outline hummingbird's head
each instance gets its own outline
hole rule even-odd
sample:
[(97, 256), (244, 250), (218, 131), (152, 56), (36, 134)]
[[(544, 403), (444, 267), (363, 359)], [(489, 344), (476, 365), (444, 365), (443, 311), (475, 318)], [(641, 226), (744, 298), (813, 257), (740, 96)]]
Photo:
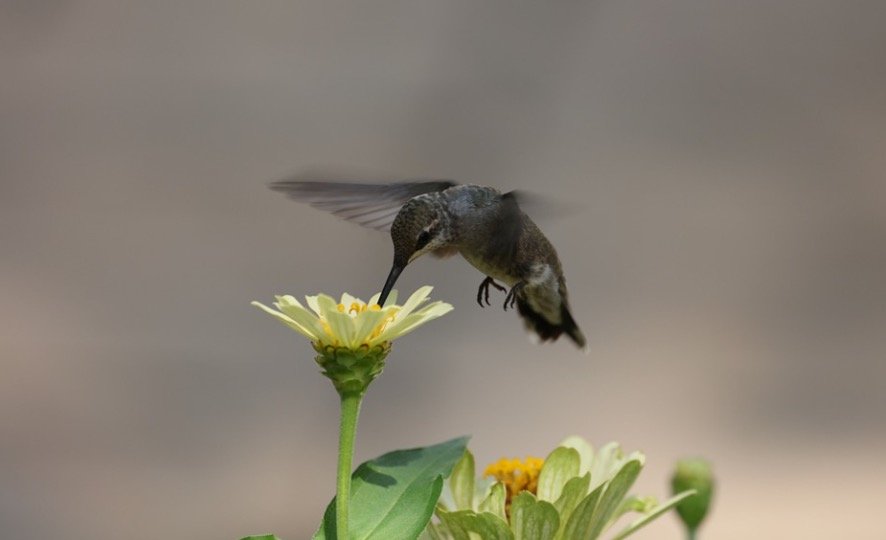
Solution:
[(407, 265), (420, 256), (448, 245), (451, 240), (451, 232), (448, 226), (448, 218), (437, 201), (429, 196), (418, 196), (408, 201), (400, 210), (392, 223), (391, 234), (394, 250), (394, 259), (392, 268), (379, 299), (379, 304), (383, 305), (398, 276)]

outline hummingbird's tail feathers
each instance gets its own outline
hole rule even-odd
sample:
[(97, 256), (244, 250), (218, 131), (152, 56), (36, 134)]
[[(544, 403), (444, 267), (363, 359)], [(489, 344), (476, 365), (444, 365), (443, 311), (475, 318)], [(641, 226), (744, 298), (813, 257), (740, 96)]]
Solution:
[(586, 339), (574, 320), (565, 303), (561, 308), (561, 320), (559, 324), (551, 323), (541, 314), (532, 309), (526, 300), (518, 296), (517, 301), (518, 311), (522, 317), (527, 328), (536, 335), (540, 341), (554, 341), (565, 332), (580, 349), (587, 351)]
[(588, 355), (589, 349), (585, 336), (577, 325), (568, 309), (564, 304), (562, 308), (563, 326), (564, 330), (582, 352)]

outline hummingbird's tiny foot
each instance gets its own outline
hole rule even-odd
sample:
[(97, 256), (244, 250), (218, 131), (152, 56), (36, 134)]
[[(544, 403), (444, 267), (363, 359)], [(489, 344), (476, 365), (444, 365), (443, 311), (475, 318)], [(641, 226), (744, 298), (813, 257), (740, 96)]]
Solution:
[(516, 304), (517, 298), (517, 294), (521, 292), (525, 284), (523, 281), (517, 283), (511, 288), (506, 297), (503, 307), (506, 312), (510, 306), (512, 309)]
[(484, 300), (487, 305), (491, 305), (489, 298), (489, 289), (490, 285), (501, 291), (507, 291), (506, 288), (496, 283), (492, 277), (487, 276), (482, 282), (478, 290), (477, 298), (478, 304), (482, 307), (484, 307)]

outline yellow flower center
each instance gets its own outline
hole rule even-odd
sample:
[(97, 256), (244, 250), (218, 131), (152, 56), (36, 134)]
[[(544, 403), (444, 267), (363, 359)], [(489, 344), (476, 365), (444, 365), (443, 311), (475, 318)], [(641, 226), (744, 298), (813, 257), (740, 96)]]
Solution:
[(541, 458), (529, 456), (524, 460), (503, 458), (487, 467), (483, 476), (491, 476), (505, 485), (507, 492), (506, 504), (509, 508), (511, 500), (522, 491), (528, 491), (535, 495), (537, 491), (538, 476), (545, 461)]
[(337, 304), (337, 308), (338, 312), (343, 313), (347, 312), (349, 314), (359, 314), (363, 312), (368, 310), (373, 311), (381, 311), (381, 306), (377, 304), (373, 304), (371, 305), (363, 303), (357, 302), (352, 302), (350, 306), (348, 307), (341, 303)]
[[(360, 302), (352, 302), (349, 307), (341, 303), (336, 305), (336, 308), (339, 313), (346, 313), (350, 315), (357, 316), (367, 311), (378, 312), (382, 310), (382, 306), (378, 304), (368, 304)], [(383, 333), (388, 324), (394, 321), (398, 312), (400, 311), (400, 307), (391, 306), (388, 310), (387, 314), (374, 328), (366, 340), (374, 340)], [(320, 315), (319, 320), (324, 330), (329, 337), (335, 335), (331, 327), (324, 317)], [(332, 345), (338, 347), (340, 343), (339, 339), (334, 339)], [(321, 345), (324, 342), (320, 340)]]

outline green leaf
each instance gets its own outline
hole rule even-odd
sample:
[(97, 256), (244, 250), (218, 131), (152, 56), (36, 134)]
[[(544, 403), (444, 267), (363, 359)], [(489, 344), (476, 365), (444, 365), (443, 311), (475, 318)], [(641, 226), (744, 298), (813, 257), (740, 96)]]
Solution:
[(479, 512), (488, 512), (493, 514), (503, 520), (507, 521), (506, 512), (506, 489), (503, 483), (497, 482), (491, 486), (489, 493), (485, 499), (480, 503), (478, 508)]
[(239, 540), (281, 540), (277, 536), (272, 534), (266, 535), (256, 535), (244, 537)]
[(560, 539), (565, 538), (564, 533), (565, 527), (577, 506), (587, 494), (590, 483), (590, 472), (580, 477), (576, 477), (569, 480), (564, 487), (561, 496), (555, 501), (554, 505), (559, 514), (560, 518), (561, 527), (556, 538)]
[(471, 511), (461, 511), (451, 512), (439, 511), (438, 515), (451, 534), (454, 540), (514, 540), (514, 536), (508, 527), (507, 523), (498, 517), (490, 513), (482, 513), (478, 514)]
[(626, 462), (607, 485), (593, 514), (593, 525), (588, 536), (590, 540), (596, 539), (602, 532), (612, 515), (617, 509), (638, 476), (642, 468), (641, 462), (635, 458)]
[[(464, 455), (468, 438), (462, 437), (432, 446), (391, 452), (361, 464), (352, 475), (350, 511), (350, 538), (357, 540), (387, 540), (393, 538), (417, 538), (429, 521), (443, 487), (443, 479), (450, 474), (456, 462)], [(337, 538), (335, 527), (335, 498), (327, 507), (321, 527), (314, 535), (314, 540), (333, 540)]]
[(578, 451), (572, 448), (564, 447), (558, 447), (548, 455), (539, 474), (537, 491), (538, 499), (551, 502), (559, 498), (567, 481), (579, 475), (580, 466), (580, 456)]
[(594, 510), (599, 500), (605, 484), (601, 484), (582, 500), (575, 509), (562, 532), (561, 538), (572, 540), (573, 539), (587, 539), (590, 532)]
[(560, 521), (556, 508), (550, 503), (546, 501), (538, 501), (531, 493), (523, 491), (513, 499), (510, 510), (511, 520), (511, 527), (514, 532), (515, 540), (552, 540), (558, 529)]
[(611, 539), (613, 540), (620, 540), (630, 535), (657, 518), (688, 497), (695, 495), (695, 490), (690, 490), (681, 493), (669, 499), (660, 505), (652, 509), (647, 515), (643, 516), (632, 523)]
[(473, 456), (469, 450), (466, 450), (463, 456), (456, 464), (449, 479), (449, 484), (456, 510), (473, 510), (474, 487), (475, 477), (475, 464)]

